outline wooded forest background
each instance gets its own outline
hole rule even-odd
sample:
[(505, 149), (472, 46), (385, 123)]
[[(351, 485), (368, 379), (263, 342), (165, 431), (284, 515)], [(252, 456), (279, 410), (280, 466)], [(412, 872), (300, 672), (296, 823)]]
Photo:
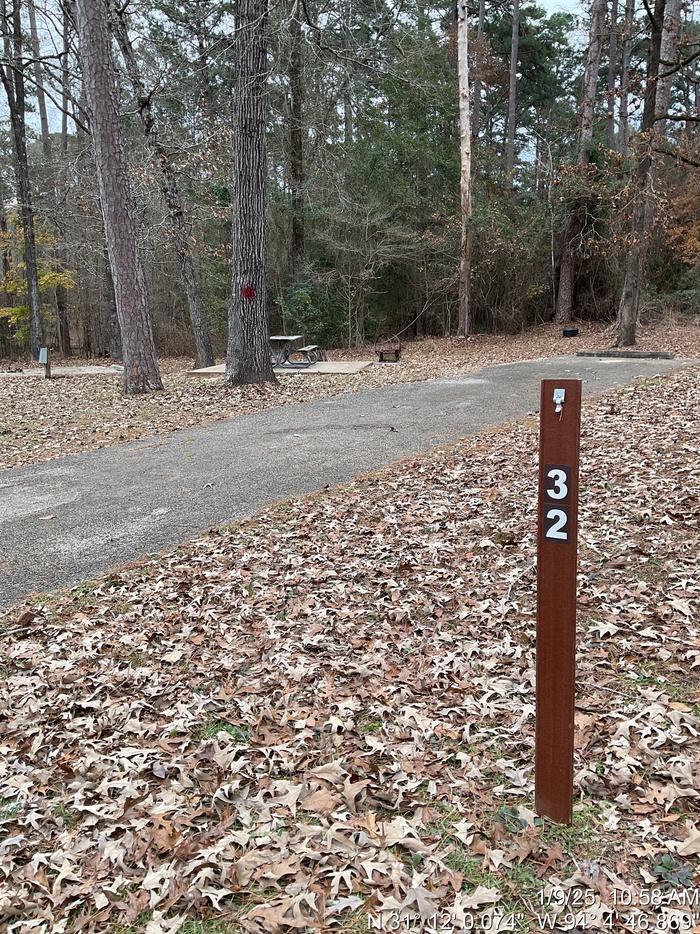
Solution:
[[(259, 95), (267, 129), (267, 217), (267, 304), (273, 332), (297, 332), (325, 346), (355, 346), (391, 337), (493, 330), (513, 331), (538, 322), (576, 318), (614, 321), (625, 304), (634, 318), (671, 309), (690, 318), (699, 314), (700, 242), (700, 32), (695, 3), (672, 0), (597, 0), (581, 18), (515, 0), (475, 0), (474, 6), (419, 0), (299, 0), (220, 2), (209, 0), (117, 0), (108, 9), (124, 140), (156, 345), (162, 354), (195, 354), (204, 365), (226, 348), (232, 259), (232, 183), (252, 156), (234, 109)], [(91, 142), (91, 129), (74, 5), (50, 0), (1, 1), (2, 79), (8, 105), (0, 139), (0, 356), (21, 356), (42, 342), (68, 353), (120, 356), (120, 335)], [(241, 92), (241, 62), (263, 62), (250, 96)], [(468, 93), (468, 133), (460, 109), (460, 73)]]

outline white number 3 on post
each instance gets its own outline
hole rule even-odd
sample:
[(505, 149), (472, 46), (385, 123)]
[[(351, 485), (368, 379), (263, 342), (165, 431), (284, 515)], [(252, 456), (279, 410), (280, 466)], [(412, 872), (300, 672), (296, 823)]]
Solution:
[(568, 475), (566, 470), (559, 468), (552, 468), (547, 473), (547, 478), (552, 480), (554, 485), (553, 488), (548, 487), (546, 492), (549, 498), (555, 500), (565, 500), (568, 495)]

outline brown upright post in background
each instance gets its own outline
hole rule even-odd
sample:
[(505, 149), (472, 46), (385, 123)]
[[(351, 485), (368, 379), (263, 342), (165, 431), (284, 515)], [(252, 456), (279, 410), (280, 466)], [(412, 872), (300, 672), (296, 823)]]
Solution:
[(576, 634), (576, 597), (581, 380), (544, 380), (541, 387), (538, 550), (538, 604), (536, 658), (536, 811), (542, 816), (563, 824), (571, 823), (573, 803), (573, 756)]

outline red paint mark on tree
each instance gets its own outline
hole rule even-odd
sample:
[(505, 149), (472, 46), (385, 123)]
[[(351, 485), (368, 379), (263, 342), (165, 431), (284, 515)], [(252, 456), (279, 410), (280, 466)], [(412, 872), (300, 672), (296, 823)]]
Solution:
[(255, 288), (250, 285), (246, 285), (241, 289), (241, 294), (244, 299), (251, 299), (255, 297), (257, 293)]

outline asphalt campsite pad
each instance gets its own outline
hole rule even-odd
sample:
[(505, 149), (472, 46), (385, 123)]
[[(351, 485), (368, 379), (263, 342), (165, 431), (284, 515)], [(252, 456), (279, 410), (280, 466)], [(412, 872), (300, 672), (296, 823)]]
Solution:
[(187, 540), (211, 527), (249, 515), (272, 502), (332, 486), (400, 459), (532, 412), (537, 408), (539, 380), (548, 377), (582, 377), (586, 395), (627, 383), (637, 377), (671, 372), (685, 364), (682, 360), (603, 360), (561, 357), (484, 368), (471, 376), (396, 385), (286, 406), (184, 430), (0, 473), (0, 606), (7, 606), (31, 592), (76, 584), (121, 563)]
[(368, 931), (368, 916), (389, 926), (403, 915), (417, 928), (436, 917), (440, 930), (566, 930), (572, 904), (583, 903), (588, 931), (611, 921), (632, 930), (693, 921), (692, 894), (697, 893), (700, 619), (698, 571), (698, 371), (613, 390), (584, 404), (575, 812), (570, 829), (540, 824), (532, 812), (534, 615), (534, 527), (537, 418), (475, 435), (441, 451), (415, 456), (335, 491), (270, 507), (242, 524), (80, 588), (72, 595), (20, 608), (7, 619), (3, 661), (0, 785), (4, 872), (0, 878), (0, 922), (9, 932), (57, 930), (253, 934), (289, 930)]

